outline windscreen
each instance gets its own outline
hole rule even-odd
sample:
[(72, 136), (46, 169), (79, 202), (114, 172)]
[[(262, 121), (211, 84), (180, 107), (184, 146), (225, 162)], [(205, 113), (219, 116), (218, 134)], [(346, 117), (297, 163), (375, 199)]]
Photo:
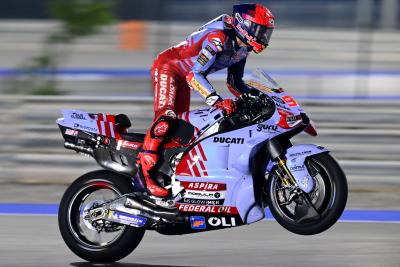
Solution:
[(271, 93), (271, 91), (278, 92), (283, 92), (283, 91), (280, 85), (274, 80), (264, 71), (260, 69), (256, 69), (251, 75), (247, 81), (246, 82), (249, 86), (253, 87), (258, 90), (268, 93)]

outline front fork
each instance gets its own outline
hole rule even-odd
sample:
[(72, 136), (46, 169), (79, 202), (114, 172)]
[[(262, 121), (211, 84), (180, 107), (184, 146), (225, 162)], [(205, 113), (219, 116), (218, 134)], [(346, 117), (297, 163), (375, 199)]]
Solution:
[(275, 168), (275, 172), (278, 177), (282, 180), (283, 184), (287, 187), (293, 186), (294, 187), (298, 187), (297, 183), (293, 175), (286, 165), (286, 159), (278, 157), (276, 160), (277, 164), (279, 168)]
[(272, 159), (276, 164), (279, 168), (274, 168), (275, 172), (276, 175), (282, 180), (283, 184), (287, 187), (298, 187), (297, 182), (291, 171), (289, 169), (286, 164), (286, 158), (284, 154), (284, 150), (282, 146), (277, 140), (273, 139), (268, 141), (267, 145), (267, 149)]

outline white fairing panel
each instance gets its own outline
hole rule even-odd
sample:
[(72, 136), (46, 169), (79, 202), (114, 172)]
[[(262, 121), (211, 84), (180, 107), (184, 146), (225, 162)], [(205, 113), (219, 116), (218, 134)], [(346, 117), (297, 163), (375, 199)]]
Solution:
[(203, 109), (199, 109), (188, 112), (188, 116), (187, 119), (189, 123), (190, 123), (202, 132), (212, 125), (217, 121), (223, 117), (223, 111), (215, 108), (205, 108)]
[(72, 110), (66, 109), (68, 110), (62, 110), (63, 118), (58, 119), (57, 122), (59, 124), (66, 127), (78, 130), (99, 134), (99, 130), (98, 128), (97, 121), (91, 118), (88, 113), (83, 111), (77, 110)]
[(323, 147), (310, 144), (305, 144), (303, 145), (296, 145), (288, 149), (286, 154), (287, 162), (287, 166), (295, 178), (298, 185), (304, 192), (308, 193), (312, 191), (314, 187), (314, 180), (310, 175), (305, 164), (306, 157), (313, 155), (330, 151)]

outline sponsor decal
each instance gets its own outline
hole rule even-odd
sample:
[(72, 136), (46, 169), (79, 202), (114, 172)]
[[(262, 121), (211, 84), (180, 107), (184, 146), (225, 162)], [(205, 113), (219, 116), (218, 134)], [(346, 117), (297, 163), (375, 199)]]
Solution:
[(201, 199), (221, 199), (225, 198), (225, 192), (216, 192), (198, 191), (194, 191), (186, 190), (185, 197), (189, 197)]
[(223, 46), (221, 40), (218, 38), (212, 38), (211, 40), (212, 42), (216, 47), (219, 52), (221, 52), (223, 50)]
[(289, 155), (289, 157), (296, 157), (306, 155), (311, 153), (312, 151), (310, 150), (308, 151), (304, 151), (292, 154)]
[(214, 143), (218, 143), (235, 144), (244, 144), (244, 138), (239, 138), (223, 137), (214, 137), (213, 141)]
[(282, 99), (276, 96), (272, 96), (271, 98), (275, 101), (279, 103), (284, 105), (285, 103)]
[(96, 133), (99, 131), (97, 130), (99, 129), (95, 128), (89, 126), (83, 125), (76, 123), (74, 124), (74, 128), (78, 128), (85, 131), (96, 132)]
[(246, 83), (246, 84), (250, 86), (265, 92), (268, 93), (273, 93), (273, 91), (268, 87), (256, 81), (251, 80)]
[(286, 105), (282, 105), (282, 104), (275, 102), (277, 103), (275, 103), (278, 108), (283, 110), (290, 111), (290, 108), (286, 107)]
[(289, 107), (294, 107), (298, 106), (298, 104), (291, 96), (285, 95), (287, 96), (283, 96), (282, 99), (284, 101), (285, 101), (286, 105), (287, 103)]
[(111, 211), (108, 216), (109, 216), (110, 219), (112, 219), (120, 221), (125, 224), (127, 224), (133, 226), (141, 227), (145, 225), (147, 221), (147, 218), (133, 215), (129, 214), (122, 213), (117, 211)]
[(209, 200), (205, 199), (199, 199), (187, 198), (183, 198), (180, 202), (188, 204), (203, 205), (223, 205), (224, 201), (224, 199)]
[(206, 99), (206, 104), (210, 106), (213, 106), (220, 98), (220, 96), (216, 95), (210, 95), (212, 96), (208, 96)]
[(200, 182), (180, 182), (182, 186), (186, 189), (197, 190), (216, 191), (221, 191), (226, 190), (226, 184), (218, 183)]
[(165, 106), (166, 104), (167, 99), (166, 97), (167, 91), (168, 75), (164, 74), (160, 74), (160, 88), (159, 95), (158, 108), (161, 108)]
[(71, 114), (71, 118), (73, 119), (82, 120), (86, 120), (85, 115), (83, 114), (81, 114), (74, 112)]
[(209, 59), (204, 53), (200, 53), (200, 56), (199, 57), (201, 58), (206, 62), (210, 61), (209, 60)]
[(198, 56), (197, 61), (200, 65), (205, 66), (207, 62), (208, 61), (204, 61), (200, 56), (199, 58)]
[(158, 82), (158, 69), (156, 68), (154, 72), (154, 79), (157, 84)]
[(215, 54), (217, 53), (213, 50), (215, 49), (210, 48), (212, 47), (208, 45), (204, 48), (213, 56), (217, 55)]
[(167, 122), (166, 121), (162, 121), (158, 123), (154, 129), (154, 135), (158, 137), (165, 136), (168, 130), (169, 126)]
[(243, 23), (243, 20), (239, 13), (237, 13), (236, 12), (235, 17), (238, 21), (239, 23)]
[(238, 211), (236, 207), (228, 206), (215, 206), (197, 205), (185, 204), (177, 203), (176, 205), (179, 211), (186, 212), (203, 213), (224, 214), (238, 214)]
[(238, 24), (236, 27), (241, 34), (249, 41), (251, 42), (255, 42), (257, 41), (256, 38), (255, 38), (248, 33), (247, 30), (243, 29), (241, 24)]
[(294, 172), (298, 171), (302, 171), (305, 170), (305, 166), (304, 164), (302, 165), (297, 165), (290, 167), (290, 171)]
[(175, 101), (176, 90), (175, 83), (174, 79), (171, 76), (170, 81), (169, 91), (168, 104), (169, 106), (173, 106)]
[(121, 147), (122, 146), (124, 148), (136, 150), (141, 146), (141, 143), (126, 141), (122, 141)]
[(192, 230), (193, 229), (206, 229), (206, 224), (205, 217), (203, 216), (190, 216), (190, 221)]
[(221, 226), (224, 227), (232, 227), (236, 226), (236, 222), (234, 217), (220, 217), (222, 218), (215, 217), (211, 217), (208, 219), (208, 223), (210, 226), (217, 227)]
[(65, 135), (76, 136), (78, 135), (78, 131), (76, 130), (70, 129), (66, 129), (65, 131)]
[(278, 130), (278, 126), (276, 125), (270, 125), (258, 124), (257, 127), (257, 131), (260, 132), (262, 131), (271, 132), (271, 131), (276, 132)]
[(193, 77), (190, 81), (190, 83), (191, 87), (199, 92), (202, 96), (206, 97), (210, 94), (204, 86), (203, 86)]

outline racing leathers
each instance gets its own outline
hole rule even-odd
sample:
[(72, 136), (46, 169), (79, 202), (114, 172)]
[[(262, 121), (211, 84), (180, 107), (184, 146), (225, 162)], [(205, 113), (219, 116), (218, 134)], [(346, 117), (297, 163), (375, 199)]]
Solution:
[(235, 32), (232, 27), (232, 16), (222, 15), (203, 26), (197, 31), (188, 36), (186, 40), (160, 53), (154, 62), (151, 71), (154, 94), (154, 109), (155, 115), (152, 125), (146, 134), (143, 146), (143, 151), (138, 155), (147, 188), (151, 194), (161, 198), (169, 195), (168, 190), (158, 185), (156, 181), (151, 178), (149, 173), (158, 162), (158, 149), (173, 129), (176, 115), (188, 111), (190, 104), (190, 89), (197, 91), (205, 100), (207, 104), (223, 110), (228, 114), (232, 113), (235, 108), (233, 100), (221, 98), (207, 79), (207, 75), (227, 67), (227, 87), (236, 96), (249, 90), (242, 79), (247, 56), (250, 49), (246, 46), (239, 46)]

